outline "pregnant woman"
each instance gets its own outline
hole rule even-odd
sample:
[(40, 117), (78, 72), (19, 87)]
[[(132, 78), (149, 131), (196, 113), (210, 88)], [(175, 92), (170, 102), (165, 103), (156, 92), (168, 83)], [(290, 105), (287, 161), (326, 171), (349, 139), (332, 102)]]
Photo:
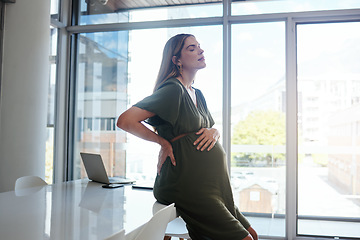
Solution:
[[(204, 52), (194, 36), (189, 34), (178, 34), (168, 40), (164, 49), (162, 61), (153, 94), (145, 98), (124, 112), (119, 118), (117, 123), (118, 127), (143, 139), (154, 142), (160, 145), (157, 169), (157, 175), (154, 186), (154, 196), (160, 203), (167, 204), (175, 203), (179, 213), (186, 223), (191, 240), (257, 240), (257, 233), (250, 225), (246, 218), (242, 215), (234, 203), (227, 167), (225, 153), (222, 147), (218, 142), (219, 136), (218, 129), (212, 128), (214, 122), (207, 107), (205, 99), (201, 91), (192, 87), (197, 71), (206, 67)], [(154, 132), (144, 125), (143, 121), (153, 126)]]

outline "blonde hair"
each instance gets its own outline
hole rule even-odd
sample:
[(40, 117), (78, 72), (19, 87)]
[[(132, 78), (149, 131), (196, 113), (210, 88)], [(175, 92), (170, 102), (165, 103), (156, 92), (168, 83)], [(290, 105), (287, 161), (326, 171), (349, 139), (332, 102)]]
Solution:
[(194, 35), (188, 34), (179, 34), (170, 38), (165, 45), (163, 52), (163, 56), (156, 82), (155, 83), (154, 91), (155, 91), (165, 82), (170, 78), (177, 77), (181, 75), (180, 70), (177, 65), (173, 63), (172, 58), (175, 56), (178, 60), (181, 56), (181, 51), (184, 46), (185, 40), (189, 37)]

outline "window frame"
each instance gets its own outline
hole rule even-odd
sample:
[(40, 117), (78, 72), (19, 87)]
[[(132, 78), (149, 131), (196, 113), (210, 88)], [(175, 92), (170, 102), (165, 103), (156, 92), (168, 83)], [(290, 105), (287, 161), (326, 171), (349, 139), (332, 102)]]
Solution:
[(72, 0), (59, 0), (59, 11), (57, 19), (53, 18), (50, 19), (50, 25), (58, 30), (57, 49), (57, 59), (55, 95), (54, 129), (53, 170), (53, 183), (62, 182), (68, 180), (67, 176), (67, 166), (69, 166), (68, 144), (69, 134), (69, 112), (70, 106), (69, 101), (70, 91), (69, 93), (70, 75), (70, 50), (71, 52), (70, 43), (71, 32), (70, 34), (66, 28), (69, 24), (70, 18), (71, 20)]
[[(74, 122), (75, 90), (75, 67), (74, 57), (76, 53), (76, 36), (81, 33), (131, 30), (144, 29), (219, 25), (223, 25), (223, 129), (222, 144), (227, 153), (231, 152), (231, 52), (231, 24), (273, 22), (280, 21), (285, 23), (286, 86), (286, 196), (285, 237), (260, 236), (265, 239), (319, 239), (319, 237), (305, 237), (297, 235), (297, 176), (298, 172), (297, 165), (298, 152), (297, 133), (297, 89), (296, 28), (297, 24), (344, 22), (360, 21), (360, 9), (320, 11), (241, 15), (231, 16), (231, 0), (223, 0), (223, 17), (217, 17), (139, 22), (122, 23), (91, 25), (76, 25), (77, 20), (76, 11), (70, 12), (79, 8), (76, 0), (61, 0), (61, 10), (68, 9), (60, 12), (60, 21), (51, 19), (51, 23), (59, 29), (58, 52), (58, 79), (56, 89), (56, 106), (54, 142), (54, 182), (60, 182), (66, 180), (72, 180), (73, 156), (72, 148), (73, 140), (71, 130)], [(230, 153), (226, 158), (230, 169)]]

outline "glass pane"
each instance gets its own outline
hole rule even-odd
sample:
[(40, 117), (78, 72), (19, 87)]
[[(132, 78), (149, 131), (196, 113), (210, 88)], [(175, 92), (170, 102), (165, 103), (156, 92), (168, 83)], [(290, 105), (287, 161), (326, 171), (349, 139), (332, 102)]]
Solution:
[(50, 3), (50, 10), (51, 18), (59, 20), (60, 6), (61, 0), (51, 0)]
[[(222, 29), (219, 25), (209, 27), (200, 27), (169, 29), (154, 29), (125, 32), (88, 33), (79, 35), (79, 46), (77, 72), (77, 87), (76, 118), (74, 154), (74, 179), (85, 177), (84, 168), (81, 166), (79, 152), (84, 151), (88, 152), (101, 153), (109, 176), (124, 176), (134, 178), (140, 181), (153, 181), (156, 176), (156, 167), (159, 148), (157, 144), (142, 140), (115, 127), (118, 116), (136, 102), (151, 94), (158, 72), (165, 42), (173, 35), (184, 32), (194, 34), (204, 50), (208, 67), (198, 72), (194, 87), (201, 89), (207, 100), (208, 106), (212, 113), (214, 118), (217, 123), (216, 128), (221, 131), (222, 99)], [(143, 44), (145, 38), (148, 44)]]
[(285, 237), (285, 184), (285, 142), (286, 138), (285, 117), (286, 112), (285, 85), (285, 24), (282, 22), (272, 23), (242, 24), (232, 26), (232, 39), (231, 108), (231, 127), (232, 131), (231, 142), (231, 178), (235, 201), (239, 208), (245, 215), (260, 235)]
[(47, 125), (54, 125), (55, 103), (55, 91), (56, 85), (57, 63), (57, 49), (58, 29), (56, 28), (50, 27), (50, 64), (49, 87), (48, 102), (47, 121)]
[(278, 0), (256, 1), (243, 1), (233, 0), (232, 9), (232, 15), (247, 15), (256, 14), (275, 13), (292, 12), (313, 11), (326, 10), (349, 9), (360, 8), (360, 1), (348, 0), (325, 0), (327, 1), (321, 0)]
[(297, 25), (298, 91), (298, 183), (298, 235), (317, 235), (337, 237), (360, 237), (360, 142), (360, 56), (360, 22), (351, 23), (336, 23)]
[(47, 119), (47, 128), (46, 151), (46, 155), (45, 159), (46, 163), (45, 176), (45, 181), (50, 184), (54, 181), (52, 180), (53, 176), (53, 163), (54, 141), (54, 124), (55, 106), (56, 90), (57, 68), (57, 49), (58, 29), (50, 27), (50, 56), (49, 61), (50, 59), (49, 81), (48, 96)]
[[(79, 12), (80, 25), (113, 23), (147, 21), (152, 21), (173, 19), (192, 18), (222, 16), (222, 5), (221, 1), (217, 1), (217, 3), (206, 4), (194, 3), (190, 1), (191, 5), (164, 7), (151, 7), (145, 8), (143, 7), (139, 9), (131, 10), (121, 9), (125, 6), (120, 1), (116, 2), (109, 0), (110, 1), (94, 0), (80, 0), (80, 14)], [(143, 1), (138, 1), (139, 4), (146, 3)], [(161, 1), (156, 4), (165, 3)]]
[(86, 152), (101, 153), (106, 169), (109, 176), (125, 176), (125, 146), (126, 138), (125, 133), (115, 130), (116, 118), (126, 107), (128, 99), (127, 88), (128, 40), (128, 32), (101, 32), (99, 33), (86, 33), (78, 35), (77, 77), (76, 82), (77, 94), (75, 115), (75, 127), (74, 136), (75, 138), (73, 171), (74, 179), (83, 178), (86, 174), (80, 162), (80, 157), (79, 152)]

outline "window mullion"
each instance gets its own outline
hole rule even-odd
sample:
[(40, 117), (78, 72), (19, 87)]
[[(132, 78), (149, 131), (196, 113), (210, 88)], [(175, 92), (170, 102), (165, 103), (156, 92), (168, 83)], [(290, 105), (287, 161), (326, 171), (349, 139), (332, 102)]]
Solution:
[(223, 136), (222, 140), (224, 149), (227, 154), (227, 160), (229, 173), (230, 173), (231, 159), (231, 98), (231, 39), (231, 26), (229, 22), (229, 17), (231, 14), (231, 0), (223, 0), (223, 125), (222, 123), (223, 129)]
[(286, 104), (287, 102), (286, 109), (286, 235), (287, 239), (295, 239), (297, 232), (297, 223), (296, 219), (297, 215), (297, 138), (297, 85), (296, 78), (297, 80), (296, 57), (296, 25), (292, 18), (288, 17), (286, 24)]

